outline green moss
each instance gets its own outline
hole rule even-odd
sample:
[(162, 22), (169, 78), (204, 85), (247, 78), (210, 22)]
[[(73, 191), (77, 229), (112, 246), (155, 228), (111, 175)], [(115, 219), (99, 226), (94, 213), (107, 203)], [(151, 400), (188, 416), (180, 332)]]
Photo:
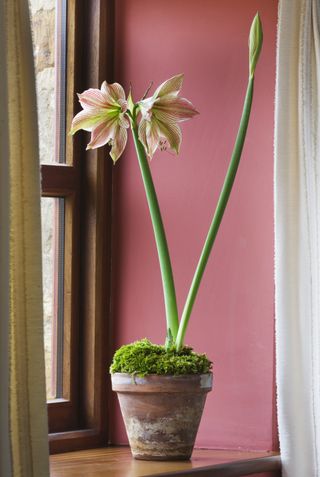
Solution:
[(178, 352), (173, 347), (166, 351), (164, 346), (152, 344), (147, 338), (133, 343), (123, 346), (116, 351), (110, 369), (110, 373), (114, 373), (118, 372), (138, 375), (142, 377), (148, 374), (169, 375), (201, 374), (208, 373), (211, 369), (212, 364), (205, 354), (198, 354), (193, 352), (192, 348), (186, 346)]

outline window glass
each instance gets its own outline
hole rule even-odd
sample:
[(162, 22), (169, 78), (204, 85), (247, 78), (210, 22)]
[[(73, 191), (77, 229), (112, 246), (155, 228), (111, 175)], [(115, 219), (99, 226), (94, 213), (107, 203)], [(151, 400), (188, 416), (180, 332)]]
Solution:
[(63, 368), (62, 364), (63, 356), (63, 288), (64, 238), (64, 199), (60, 198), (55, 198), (45, 197), (41, 199), (42, 225), (42, 250), (43, 272), (43, 300), (44, 322), (45, 355), (46, 367), (46, 377), (47, 399), (53, 399), (62, 397), (62, 380)]
[[(66, 2), (62, 0), (29, 0), (33, 41), (37, 99), (40, 163), (44, 164), (65, 163), (65, 89), (66, 25)], [(43, 282), (45, 354), (46, 365), (47, 399), (53, 399), (62, 397), (63, 351), (63, 314), (64, 226), (64, 198), (43, 197), (41, 205), (42, 213)]]
[(30, 10), (32, 27), (34, 50), (34, 58), (36, 79), (37, 95), (38, 117), (39, 137), (40, 159), (42, 163), (54, 162), (56, 160), (55, 153), (55, 124), (56, 104), (55, 91), (56, 87), (55, 54), (55, 17), (56, 15), (55, 0), (30, 0)]

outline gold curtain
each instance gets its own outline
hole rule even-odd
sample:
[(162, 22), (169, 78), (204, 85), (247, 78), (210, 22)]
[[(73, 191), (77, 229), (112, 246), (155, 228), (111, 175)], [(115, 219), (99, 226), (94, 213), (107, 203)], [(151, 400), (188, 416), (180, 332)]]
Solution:
[(40, 197), (36, 102), (31, 35), (28, 6), (28, 0), (1, 0), (0, 5), (0, 69), (1, 73), (0, 98), (0, 202), (0, 290), (0, 343), (1, 347), (0, 358), (1, 399), (0, 404), (1, 437), (0, 444), (0, 477), (49, 477), (48, 450), (48, 438), (43, 339), (41, 258)]

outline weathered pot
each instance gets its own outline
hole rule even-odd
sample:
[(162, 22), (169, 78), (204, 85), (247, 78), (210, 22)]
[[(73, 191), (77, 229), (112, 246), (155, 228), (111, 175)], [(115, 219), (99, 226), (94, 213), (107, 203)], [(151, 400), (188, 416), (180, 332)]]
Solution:
[(207, 394), (212, 388), (212, 374), (171, 376), (161, 375), (149, 375), (143, 378), (135, 377), (128, 374), (116, 373), (112, 375), (112, 389), (117, 392), (133, 457), (137, 459), (150, 460), (186, 460), (190, 459), (203, 410)]

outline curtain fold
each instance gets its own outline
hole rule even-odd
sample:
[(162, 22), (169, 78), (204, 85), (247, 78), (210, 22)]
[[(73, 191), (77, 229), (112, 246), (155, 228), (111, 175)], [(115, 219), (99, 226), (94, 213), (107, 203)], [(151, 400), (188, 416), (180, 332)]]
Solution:
[(320, 0), (280, 0), (279, 7), (275, 121), (275, 261), (277, 377), (278, 401), (278, 419), (281, 454), (283, 463), (283, 476), (288, 477), (320, 477), (320, 126), (320, 49), (319, 23), (320, 19)]
[(43, 339), (41, 257), (40, 195), (36, 102), (31, 33), (27, 0), (5, 0), (0, 3), (0, 69), (1, 73), (0, 100), (1, 104), (0, 113), (1, 130), (0, 135), (0, 184), (1, 188), (0, 225), (0, 272), (1, 286), (0, 295), (1, 337), (0, 368), (1, 390), (0, 415), (1, 419), (0, 462), (0, 477), (49, 477), (48, 450), (48, 438)]

